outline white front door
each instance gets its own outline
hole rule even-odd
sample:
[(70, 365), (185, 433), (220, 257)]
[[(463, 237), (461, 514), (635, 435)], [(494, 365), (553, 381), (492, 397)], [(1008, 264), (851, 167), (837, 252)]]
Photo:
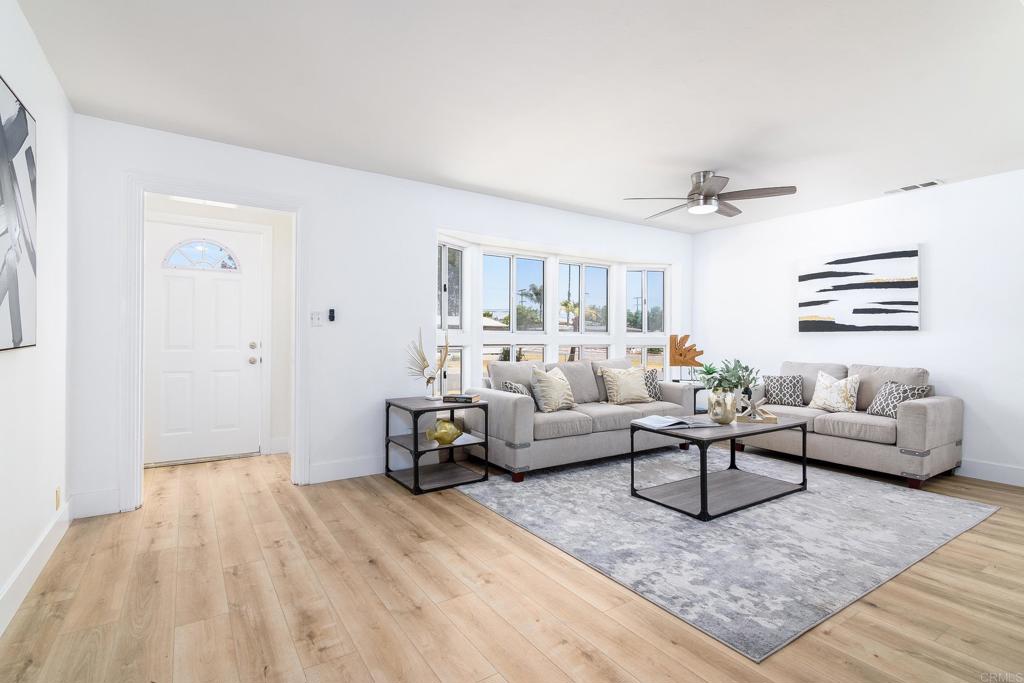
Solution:
[(145, 222), (144, 324), (144, 452), (146, 464), (251, 453), (260, 451), (262, 289), (263, 235), (152, 222)]

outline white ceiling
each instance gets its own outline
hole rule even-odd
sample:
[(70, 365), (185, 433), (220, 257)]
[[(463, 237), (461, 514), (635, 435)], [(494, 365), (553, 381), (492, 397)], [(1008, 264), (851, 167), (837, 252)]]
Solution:
[(690, 172), (709, 168), (732, 178), (729, 190), (795, 183), (797, 196), (739, 202), (744, 214), (732, 219), (676, 213), (651, 224), (694, 232), (875, 197), (885, 190), (935, 178), (949, 182), (1024, 167), (1024, 7), (1019, 0), (772, 0), (738, 0), (720, 3), (686, 0), (524, 0), (504, 3), (481, 0), (304, 0), (295, 3), (234, 0), (20, 0), (77, 112), (364, 170), (368, 170), (635, 222), (672, 204), (665, 202), (622, 202), (625, 195), (676, 196), (686, 194)]

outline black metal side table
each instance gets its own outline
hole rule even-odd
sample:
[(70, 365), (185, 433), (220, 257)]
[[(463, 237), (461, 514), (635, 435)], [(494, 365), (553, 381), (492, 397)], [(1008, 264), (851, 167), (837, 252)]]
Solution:
[[(465, 484), (488, 480), (489, 468), (488, 441), (488, 406), (486, 401), (471, 403), (446, 403), (419, 397), (386, 399), (385, 436), (385, 474), (417, 495)], [(464, 433), (450, 444), (440, 444), (419, 431), (419, 417), (431, 413), (449, 412), (449, 418), (454, 422), (456, 410), (465, 410), (478, 409), (484, 411), (484, 438)], [(454, 460), (455, 448), (481, 445), (484, 452), (484, 471), (482, 475)], [(402, 410), (411, 415), (413, 430), (411, 434), (392, 435), (390, 429), (391, 408)], [(406, 450), (412, 455), (413, 467), (394, 471), (390, 465), (390, 446), (393, 444)], [(439, 452), (439, 463), (421, 467), (420, 460), (423, 454)], [(447, 460), (441, 457), (442, 451), (447, 451)]]

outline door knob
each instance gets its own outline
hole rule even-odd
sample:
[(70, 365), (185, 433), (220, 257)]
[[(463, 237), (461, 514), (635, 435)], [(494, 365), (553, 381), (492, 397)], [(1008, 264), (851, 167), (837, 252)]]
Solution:
[(252, 356), (251, 355), (248, 359), (248, 363), (251, 365), (255, 365), (257, 362), (257, 358)]

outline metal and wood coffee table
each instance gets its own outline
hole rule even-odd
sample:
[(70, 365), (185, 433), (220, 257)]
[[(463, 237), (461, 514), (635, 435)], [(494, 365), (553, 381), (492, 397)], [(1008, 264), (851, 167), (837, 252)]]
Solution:
[[(631, 451), (630, 487), (632, 496), (644, 499), (682, 513), (701, 521), (708, 521), (736, 511), (807, 489), (807, 453), (806, 449), (807, 421), (780, 417), (777, 424), (734, 423), (729, 425), (672, 429), (655, 429), (632, 423), (630, 429)], [(698, 445), (700, 470), (697, 476), (640, 489), (635, 488), (635, 435), (638, 430), (681, 439), (681, 446), (691, 443)], [(736, 439), (788, 429), (800, 429), (802, 433), (802, 482), (794, 483), (742, 470), (736, 466)], [(711, 472), (707, 470), (707, 454), (710, 444), (726, 440), (730, 441), (730, 464), (727, 469)]]
[[(483, 400), (471, 403), (447, 403), (419, 397), (386, 398), (385, 438), (385, 474), (417, 495), (465, 484), (489, 480), (488, 427), (488, 404)], [(484, 413), (484, 434), (482, 438), (466, 432), (450, 444), (442, 444), (418, 431), (420, 417), (426, 414), (448, 412), (450, 421), (455, 421), (455, 410), (479, 409)], [(484, 470), (482, 474), (454, 461), (455, 448), (478, 446), (483, 450)], [(402, 410), (411, 416), (413, 433), (391, 435), (390, 421), (392, 409)], [(409, 451), (413, 463), (411, 468), (395, 470), (391, 468), (390, 453), (391, 444)], [(420, 459), (424, 454), (438, 452), (438, 464), (420, 466)], [(447, 458), (441, 457), (447, 451)]]

